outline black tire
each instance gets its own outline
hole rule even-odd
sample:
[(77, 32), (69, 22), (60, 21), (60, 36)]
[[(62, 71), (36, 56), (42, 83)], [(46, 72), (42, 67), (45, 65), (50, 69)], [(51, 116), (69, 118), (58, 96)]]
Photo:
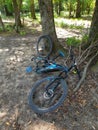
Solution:
[(37, 52), (39, 56), (44, 58), (49, 57), (52, 51), (52, 48), (53, 46), (51, 37), (48, 35), (43, 35), (39, 37), (37, 44)]
[[(67, 85), (64, 79), (57, 79), (57, 77), (53, 76), (49, 76), (51, 77), (47, 77), (40, 80), (36, 82), (33, 86), (31, 92), (30, 90), (29, 99), (29, 104), (33, 111), (37, 113), (41, 114), (45, 113), (50, 112), (58, 108), (63, 102), (67, 95)], [(48, 88), (48, 89), (49, 92), (47, 92), (51, 94), (47, 95), (46, 91), (46, 86), (49, 85)], [(53, 92), (52, 89), (52, 88), (55, 86), (57, 86)], [(52, 81), (54, 81), (55, 79), (55, 82)], [(51, 83), (52, 82), (52, 85)]]

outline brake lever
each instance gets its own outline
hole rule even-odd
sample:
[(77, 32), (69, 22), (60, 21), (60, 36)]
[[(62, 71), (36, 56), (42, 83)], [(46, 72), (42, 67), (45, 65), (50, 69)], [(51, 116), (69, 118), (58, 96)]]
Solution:
[(81, 75), (79, 69), (78, 70), (77, 65), (74, 66), (78, 76), (79, 80), (81, 79)]

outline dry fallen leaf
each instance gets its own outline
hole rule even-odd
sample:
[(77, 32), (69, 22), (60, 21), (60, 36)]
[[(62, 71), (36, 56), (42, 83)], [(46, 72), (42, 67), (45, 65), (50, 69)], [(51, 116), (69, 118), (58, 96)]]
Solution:
[(10, 126), (10, 123), (8, 122), (4, 123), (8, 126)]

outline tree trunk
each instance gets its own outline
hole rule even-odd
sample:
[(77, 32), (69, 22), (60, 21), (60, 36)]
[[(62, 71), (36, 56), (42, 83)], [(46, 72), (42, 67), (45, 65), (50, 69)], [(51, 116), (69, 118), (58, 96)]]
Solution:
[(14, 11), (15, 15), (15, 22), (16, 32), (19, 32), (19, 27), (23, 26), (21, 24), (20, 13), (22, 2), (22, 0), (12, 0), (13, 2)]
[(30, 0), (30, 7), (31, 15), (32, 19), (36, 19), (35, 11), (34, 0)]
[(58, 8), (58, 2), (59, 1), (55, 2), (54, 7), (56, 14), (59, 15)]
[(13, 13), (9, 11), (7, 5), (4, 5), (4, 9), (5, 9), (6, 16), (13, 16)]
[(3, 24), (2, 17), (0, 15), (0, 23), (2, 27), (3, 31), (5, 31), (4, 22)]
[(56, 12), (58, 16), (60, 16), (62, 8), (62, 2), (63, 1), (59, 0), (55, 2), (55, 7), (54, 5), (55, 9), (55, 13)]
[(89, 16), (90, 12), (91, 8), (90, 9), (90, 5), (91, 4), (87, 5), (87, 13)]
[[(98, 51), (98, 0), (96, 0), (95, 7), (92, 19), (92, 23), (91, 24), (89, 36), (87, 44), (84, 45), (84, 49), (85, 48), (92, 46), (92, 49), (91, 47), (89, 58), (93, 57), (95, 54), (96, 56), (96, 54)], [(98, 54), (93, 61), (92, 63), (95, 64), (98, 60)]]
[(51, 36), (51, 37), (53, 41), (53, 50), (56, 51), (60, 48), (61, 48), (61, 45), (60, 45), (58, 40), (57, 37), (55, 29), (54, 19), (53, 10), (53, 5), (52, 0), (39, 0), (39, 4), (41, 17), (42, 30), (43, 34), (45, 34), (46, 36), (46, 34)]
[(69, 18), (73, 17), (72, 16), (72, 2), (70, 0), (69, 7)]
[(77, 4), (76, 11), (76, 18), (80, 18), (81, 16), (81, 0), (77, 0)]
[(62, 2), (63, 1), (59, 0), (58, 7), (59, 5), (58, 10), (58, 15), (60, 16), (62, 8)]
[(91, 43), (98, 40), (98, 0), (96, 0), (95, 7), (94, 11), (91, 25), (90, 30), (88, 41), (88, 44), (92, 44)]

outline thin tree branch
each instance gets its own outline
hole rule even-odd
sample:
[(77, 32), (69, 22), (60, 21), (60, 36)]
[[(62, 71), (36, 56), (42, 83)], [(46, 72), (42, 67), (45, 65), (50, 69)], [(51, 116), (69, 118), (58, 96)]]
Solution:
[(82, 77), (73, 91), (75, 92), (79, 89), (81, 84), (82, 84), (86, 77), (87, 70), (90, 64), (94, 58), (98, 55), (98, 50), (97, 52), (88, 62), (84, 69)]

